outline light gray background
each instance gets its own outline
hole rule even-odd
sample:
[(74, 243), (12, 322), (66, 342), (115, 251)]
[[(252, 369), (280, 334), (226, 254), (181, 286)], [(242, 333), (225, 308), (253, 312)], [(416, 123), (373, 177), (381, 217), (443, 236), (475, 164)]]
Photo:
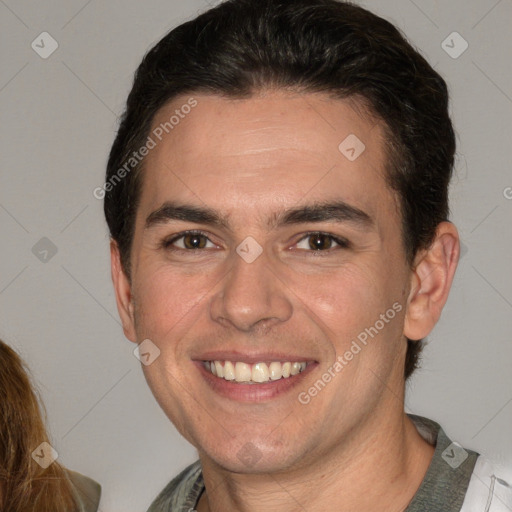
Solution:
[[(29, 363), (47, 406), (53, 442), (63, 463), (98, 480), (103, 485), (102, 511), (143, 511), (171, 477), (195, 459), (195, 451), (177, 433), (153, 399), (132, 350), (136, 347), (125, 339), (119, 324), (110, 277), (108, 239), (101, 202), (93, 197), (93, 188), (102, 185), (106, 161), (134, 72), (145, 52), (173, 27), (209, 6), (202, 0), (184, 2), (164, 0), (137, 1), (61, 0), (46, 2), (0, 0), (0, 25), (2, 62), (0, 77), (2, 187), (0, 193), (0, 219), (2, 230), (2, 260), (0, 281), (1, 337), (14, 346)], [(512, 199), (510, 164), (512, 159), (511, 0), (436, 1), (432, 0), (365, 1), (361, 4), (397, 24), (446, 79), (452, 94), (451, 110), (459, 139), (456, 174), (451, 191), (452, 218), (459, 228), (465, 248), (446, 309), (425, 350), (423, 365), (408, 387), (407, 410), (439, 420), (452, 438), (504, 464), (512, 461), (512, 347), (510, 334), (512, 329)], [(48, 59), (42, 59), (30, 46), (42, 31), (48, 31), (60, 46)], [(455, 30), (470, 44), (461, 56), (453, 60), (440, 44)], [(31, 249), (43, 237), (49, 238), (59, 251), (45, 262), (36, 258)]]

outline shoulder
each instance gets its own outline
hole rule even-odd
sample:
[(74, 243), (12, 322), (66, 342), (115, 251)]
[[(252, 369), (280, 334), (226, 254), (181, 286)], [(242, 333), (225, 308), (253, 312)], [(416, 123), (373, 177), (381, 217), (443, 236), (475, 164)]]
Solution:
[(446, 512), (460, 512), (463, 504), (474, 467), (479, 454), (471, 450), (467, 450), (457, 443), (452, 442), (438, 423), (430, 419), (417, 416), (409, 415), (420, 435), (430, 444), (434, 447), (434, 453), (424, 478), (407, 508), (407, 512), (423, 512), (429, 510), (442, 510)]
[[(509, 512), (512, 508), (512, 486), (509, 479), (507, 482), (504, 478), (504, 470), (499, 468), (490, 461), (481, 455), (477, 460), (472, 474), (461, 511), (462, 512)], [(509, 469), (508, 475), (512, 474)]]
[(147, 512), (169, 512), (173, 510), (185, 510), (188, 508), (193, 509), (198, 498), (204, 487), (202, 478), (201, 465), (199, 460), (185, 469), (170, 482), (161, 492), (153, 502)]
[(67, 469), (68, 478), (72, 484), (75, 495), (80, 507), (79, 512), (97, 512), (101, 495), (101, 487), (99, 483), (88, 477), (77, 472)]

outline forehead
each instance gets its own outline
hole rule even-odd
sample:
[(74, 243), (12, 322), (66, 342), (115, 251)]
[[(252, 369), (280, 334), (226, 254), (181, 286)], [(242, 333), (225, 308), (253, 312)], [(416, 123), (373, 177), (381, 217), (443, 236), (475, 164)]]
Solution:
[(155, 146), (146, 157), (140, 210), (141, 216), (168, 200), (181, 200), (187, 203), (210, 207), (225, 213), (259, 219), (263, 223), (279, 209), (294, 204), (328, 200), (341, 200), (367, 211), (375, 217), (395, 212), (393, 195), (385, 184), (385, 158), (382, 127), (380, 123), (354, 109), (351, 102), (332, 98), (322, 94), (294, 94), (282, 91), (256, 95), (247, 99), (231, 99), (218, 96), (196, 94), (178, 97), (160, 110), (154, 118), (150, 134)]

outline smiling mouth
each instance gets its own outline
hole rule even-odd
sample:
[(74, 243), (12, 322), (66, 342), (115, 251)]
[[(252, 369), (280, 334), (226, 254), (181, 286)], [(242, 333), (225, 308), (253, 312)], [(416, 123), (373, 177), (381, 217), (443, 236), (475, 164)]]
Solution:
[(255, 384), (266, 383), (280, 380), (287, 379), (304, 371), (309, 364), (306, 362), (281, 362), (277, 361), (269, 362), (259, 362), (254, 364), (250, 364), (239, 361), (235, 362), (214, 360), (216, 361), (203, 361), (203, 365), (208, 372), (220, 379), (242, 384)]

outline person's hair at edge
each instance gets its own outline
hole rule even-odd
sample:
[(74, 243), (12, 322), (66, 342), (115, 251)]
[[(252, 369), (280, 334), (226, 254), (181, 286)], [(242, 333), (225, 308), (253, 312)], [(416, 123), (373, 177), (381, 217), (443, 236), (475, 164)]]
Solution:
[(78, 509), (69, 481), (66, 477), (64, 468), (55, 461), (47, 469), (43, 469), (30, 455), (44, 441), (49, 442), (43, 419), (44, 407), (32, 385), (27, 368), (16, 352), (0, 339), (0, 510), (7, 512), (69, 512)]
[[(138, 69), (107, 164), (106, 181), (112, 183), (104, 197), (104, 210), (111, 236), (118, 245), (124, 272), (130, 280), (130, 251), (142, 182), (144, 159), (121, 179), (115, 174), (147, 140), (155, 114), (178, 95), (201, 93), (244, 99), (264, 90), (283, 89), (301, 93), (325, 93), (334, 98), (355, 100), (357, 110), (384, 122), (386, 154), (386, 176), (388, 185), (396, 194), (402, 219), (402, 236), (406, 261), (412, 270), (417, 252), (428, 248), (434, 239), (438, 224), (448, 219), (448, 189), (454, 161), (455, 137), (448, 111), (448, 90), (444, 80), (391, 23), (352, 3), (333, 0), (229, 0), (172, 30), (146, 54)], [(407, 340), (408, 346), (404, 371), (406, 380), (417, 367), (424, 340)]]

